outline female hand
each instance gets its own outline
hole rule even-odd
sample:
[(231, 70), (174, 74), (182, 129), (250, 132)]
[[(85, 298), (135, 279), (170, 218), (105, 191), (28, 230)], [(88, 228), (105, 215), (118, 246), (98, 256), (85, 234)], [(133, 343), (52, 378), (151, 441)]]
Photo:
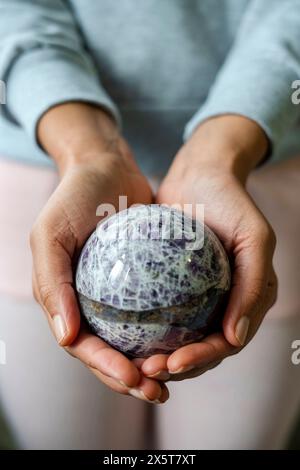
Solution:
[(45, 311), (50, 326), (58, 342), (62, 346), (73, 356), (79, 359), (103, 382), (117, 392), (129, 394), (147, 401), (164, 402), (168, 397), (168, 392), (165, 386), (155, 380), (144, 377), (132, 361), (81, 326), (80, 315), (73, 286), (73, 271), (74, 263), (86, 239), (95, 228), (100, 219), (96, 214), (97, 207), (102, 203), (113, 204), (117, 211), (119, 195), (127, 195), (129, 205), (136, 203), (151, 203), (152, 194), (147, 181), (140, 172), (126, 143), (119, 135), (113, 122), (103, 111), (85, 104), (71, 103), (54, 108), (44, 115), (40, 122), (38, 132), (40, 142), (57, 163), (61, 181), (41, 213), (32, 230), (31, 239), (31, 246), (33, 258), (33, 286), (35, 297)]
[(233, 275), (229, 302), (224, 315), (223, 332), (214, 334), (197, 343), (184, 346), (170, 355), (157, 355), (141, 362), (140, 367), (144, 374), (159, 379), (169, 379), (178, 380), (196, 376), (217, 365), (226, 357), (236, 353), (252, 339), (265, 315), (276, 299), (277, 282), (272, 263), (272, 259), (275, 247), (275, 236), (270, 226), (249, 196), (245, 188), (246, 179), (251, 170), (266, 153), (268, 142), (263, 132), (256, 123), (240, 116), (223, 116), (207, 121), (199, 126), (191, 138), (180, 150), (158, 192), (157, 203), (174, 204), (193, 204), (193, 212), (197, 203), (204, 204), (205, 222), (221, 239), (227, 251), (233, 257)]

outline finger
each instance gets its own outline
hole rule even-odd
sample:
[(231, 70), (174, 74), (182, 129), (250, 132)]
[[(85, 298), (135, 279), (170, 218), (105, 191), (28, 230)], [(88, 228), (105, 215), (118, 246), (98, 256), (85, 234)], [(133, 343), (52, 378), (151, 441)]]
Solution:
[(121, 353), (112, 348), (99, 338), (83, 330), (73, 344), (65, 348), (71, 355), (79, 359), (91, 369), (95, 375), (112, 389), (120, 393), (128, 393), (137, 398), (153, 401), (159, 400), (162, 392), (161, 387), (157, 381), (151, 379), (147, 379), (140, 375), (135, 365)]
[(120, 385), (129, 388), (136, 387), (139, 383), (141, 379), (141, 374), (133, 363), (121, 353), (111, 347), (101, 339), (84, 330), (82, 330), (74, 342), (65, 348), (73, 357), (75, 357), (81, 361), (87, 366), (97, 370), (106, 376), (118, 381)]
[(102, 373), (97, 369), (90, 367), (87, 368), (104, 384), (114, 391), (121, 394), (127, 395), (129, 391), (128, 387), (122, 384), (117, 380), (111, 377), (109, 377)]
[[(36, 279), (36, 275), (33, 269), (32, 276), (32, 280), (33, 294), (36, 301), (40, 304), (44, 311), (50, 328), (58, 342), (61, 346), (65, 346), (65, 341), (59, 340), (59, 336), (57, 330), (57, 326), (53, 324), (57, 321), (49, 314), (48, 309), (44, 307), (42, 302), (39, 288)], [(69, 288), (65, 285), (62, 287), (63, 291), (62, 293), (66, 307), (66, 316), (68, 322), (68, 318), (72, 313), (72, 311), (78, 308), (77, 303), (76, 297), (72, 288), (69, 293), (67, 290)], [(70, 322), (73, 322), (74, 326), (74, 336), (76, 337), (78, 333), (77, 332), (80, 327), (80, 313), (78, 312), (74, 318), (71, 318)], [(68, 339), (71, 343), (73, 340), (73, 335)], [(78, 326), (76, 323), (77, 320)]]
[(164, 383), (161, 383), (162, 392), (159, 400), (161, 404), (165, 403), (169, 398), (170, 394), (169, 395), (169, 391), (167, 387)]
[(110, 388), (114, 391), (121, 394), (128, 395), (146, 402), (156, 404), (163, 403), (167, 400), (169, 396), (168, 391), (166, 387), (162, 388), (159, 384), (154, 381), (150, 379), (143, 379), (136, 388), (129, 388), (121, 384), (116, 380), (112, 378), (105, 375), (95, 368), (89, 367), (91, 371), (99, 380)]
[(215, 361), (205, 366), (207, 367), (197, 367), (185, 373), (171, 375), (170, 381), (181, 381), (195, 378), (200, 376), (212, 369), (216, 367), (223, 362), (221, 361)]
[[(148, 358), (136, 358), (131, 361), (136, 365), (136, 366), (143, 374), (145, 376), (161, 381), (165, 381), (169, 379), (169, 374), (166, 369), (167, 355), (154, 355)], [(162, 356), (162, 358), (158, 357)]]
[(270, 277), (266, 287), (265, 296), (261, 308), (257, 310), (256, 314), (254, 315), (251, 323), (251, 327), (249, 331), (247, 340), (250, 341), (256, 333), (264, 317), (272, 306), (273, 306), (276, 301), (277, 297), (277, 293), (278, 285), (277, 277), (272, 266)]
[(34, 292), (36, 298), (50, 318), (50, 326), (59, 344), (63, 346), (70, 344), (77, 336), (80, 326), (80, 313), (74, 290), (72, 286), (73, 278), (70, 254), (64, 249), (64, 243), (72, 250), (75, 242), (69, 229), (65, 228), (62, 242), (57, 233), (46, 226), (48, 225), (39, 224), (33, 231), (31, 237), (31, 248), (33, 253), (34, 271)]
[[(157, 381), (153, 379), (147, 378), (142, 376), (142, 378), (139, 384), (138, 385), (138, 390), (141, 391), (144, 396), (149, 400), (156, 403), (160, 403), (161, 402), (162, 394), (162, 388), (161, 384)], [(130, 392), (132, 395), (132, 390)]]
[(145, 362), (146, 358), (133, 358), (132, 361), (135, 366), (140, 370), (141, 369), (144, 362)]
[(267, 286), (265, 300), (265, 304), (266, 312), (275, 304), (277, 300), (278, 290), (278, 279), (273, 267), (272, 265), (271, 273)]
[(157, 354), (145, 359), (142, 365), (141, 369), (144, 375), (148, 377), (155, 378), (156, 380), (160, 380), (164, 381), (169, 379), (170, 375), (168, 371), (167, 360), (168, 362), (169, 355), (165, 354)]
[(238, 240), (236, 246), (234, 254), (235, 258), (234, 271), (230, 295), (223, 322), (223, 326), (224, 334), (229, 343), (235, 346), (243, 346), (247, 341), (248, 334), (253, 328), (252, 322), (257, 311), (263, 319), (264, 312), (262, 308), (272, 264), (272, 258), (275, 246), (275, 239), (271, 230), (265, 227), (259, 229), (253, 237), (249, 240)]
[(187, 345), (177, 350), (171, 354), (167, 362), (168, 370), (172, 377), (177, 374), (186, 373), (196, 368), (204, 368), (213, 362), (222, 360), (226, 357), (233, 354), (239, 350), (230, 344), (225, 338), (222, 333), (216, 333), (209, 336), (200, 342)]

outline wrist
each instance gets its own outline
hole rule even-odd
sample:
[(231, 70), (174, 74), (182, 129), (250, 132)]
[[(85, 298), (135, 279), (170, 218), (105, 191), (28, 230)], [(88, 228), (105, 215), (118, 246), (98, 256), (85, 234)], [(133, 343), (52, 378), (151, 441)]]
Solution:
[(227, 115), (210, 119), (201, 124), (194, 132), (190, 139), (185, 145), (188, 147), (192, 162), (196, 165), (208, 167), (218, 172), (228, 172), (235, 175), (242, 181), (246, 181), (249, 174), (267, 154), (269, 143), (266, 135), (259, 125), (250, 119), (234, 115)]
[(110, 115), (105, 111), (99, 108), (89, 104), (73, 102), (56, 106), (43, 115), (38, 125), (37, 133), (39, 142), (44, 149), (53, 159), (56, 163), (59, 171), (62, 175), (68, 169), (73, 166), (91, 162), (98, 158), (99, 154), (112, 153), (117, 149), (120, 136), (117, 126)]

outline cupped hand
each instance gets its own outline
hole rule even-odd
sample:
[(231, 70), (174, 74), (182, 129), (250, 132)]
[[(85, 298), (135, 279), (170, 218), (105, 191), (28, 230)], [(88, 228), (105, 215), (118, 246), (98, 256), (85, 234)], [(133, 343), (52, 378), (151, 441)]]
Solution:
[[(204, 204), (205, 223), (217, 234), (233, 261), (232, 284), (228, 304), (224, 313), (223, 332), (213, 334), (199, 342), (182, 347), (169, 355), (160, 354), (139, 362), (139, 366), (146, 376), (164, 380), (179, 380), (196, 376), (214, 367), (227, 357), (240, 351), (254, 336), (268, 310), (275, 303), (277, 288), (277, 282), (272, 263), (275, 246), (275, 237), (272, 229), (245, 189), (246, 178), (251, 169), (263, 155), (266, 149), (265, 137), (255, 123), (244, 118), (235, 116), (229, 116), (209, 121), (184, 145), (177, 155), (169, 172), (163, 181), (157, 195), (157, 202), (170, 205), (179, 204), (183, 209), (185, 204), (192, 204), (192, 216), (197, 203)], [(241, 144), (236, 140), (236, 136), (240, 136)]]
[[(81, 318), (73, 285), (75, 263), (83, 245), (100, 220), (95, 214), (100, 203), (111, 204), (118, 209), (119, 195), (127, 196), (129, 205), (136, 203), (151, 203), (152, 194), (147, 182), (139, 170), (125, 141), (119, 135), (106, 145), (91, 145), (85, 154), (80, 153), (80, 158), (64, 159), (59, 168), (61, 175), (61, 181), (36, 221), (31, 234), (31, 246), (33, 258), (33, 288), (35, 297), (45, 311), (50, 326), (58, 342), (62, 346), (73, 356), (79, 359), (104, 383), (116, 391), (148, 401), (161, 403), (168, 399), (167, 387), (155, 380), (144, 376), (132, 361), (89, 332)], [(62, 108), (55, 116), (55, 122), (50, 118), (50, 123), (47, 127), (47, 138), (61, 117), (59, 112), (64, 112), (63, 123), (66, 119), (66, 112)], [(72, 106), (69, 120), (74, 118)], [(80, 108), (81, 114), (87, 110)]]

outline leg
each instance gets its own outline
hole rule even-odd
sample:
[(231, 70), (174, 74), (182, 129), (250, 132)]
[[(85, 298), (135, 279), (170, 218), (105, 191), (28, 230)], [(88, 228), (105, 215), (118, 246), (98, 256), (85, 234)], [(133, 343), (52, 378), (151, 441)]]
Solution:
[(5, 339), (7, 351), (7, 364), (0, 369), (0, 384), (1, 400), (5, 414), (21, 448), (30, 449), (88, 449), (129, 448), (144, 447), (143, 438), (144, 412), (145, 408), (143, 404), (127, 397), (119, 396), (98, 382), (94, 376), (78, 362), (71, 358), (62, 350), (58, 348), (38, 307), (32, 300), (16, 299), (10, 296), (0, 295), (1, 312), (0, 323), (1, 338)]
[(291, 344), (296, 339), (300, 339), (300, 303), (299, 296), (300, 274), (299, 244), (300, 224), (299, 212), (300, 208), (300, 159), (295, 159), (290, 161), (263, 168), (254, 173), (249, 182), (249, 189), (258, 205), (271, 223), (276, 232), (278, 241), (274, 264), (279, 278), (279, 290), (278, 301), (268, 314), (258, 334), (242, 353), (226, 360), (222, 365), (195, 380), (171, 384), (171, 400), (157, 411), (157, 425), (160, 448), (207, 449), (279, 449), (284, 447), (294, 424), (300, 404), (299, 390), (300, 384), (300, 366), (293, 365), (291, 361)]
[(107, 389), (86, 369), (57, 346), (50, 332), (41, 310), (31, 297), (31, 260), (28, 245), (28, 236), (30, 228), (38, 212), (46, 201), (57, 182), (56, 174), (50, 170), (38, 169), (0, 161), (0, 216), (3, 228), (0, 234), (0, 257), (1, 261), (0, 278), (0, 339), (6, 343), (7, 365), (0, 365), (0, 400), (5, 415), (20, 447), (27, 449), (83, 449), (144, 448), (147, 444), (144, 439), (146, 405), (130, 398), (117, 395)]

